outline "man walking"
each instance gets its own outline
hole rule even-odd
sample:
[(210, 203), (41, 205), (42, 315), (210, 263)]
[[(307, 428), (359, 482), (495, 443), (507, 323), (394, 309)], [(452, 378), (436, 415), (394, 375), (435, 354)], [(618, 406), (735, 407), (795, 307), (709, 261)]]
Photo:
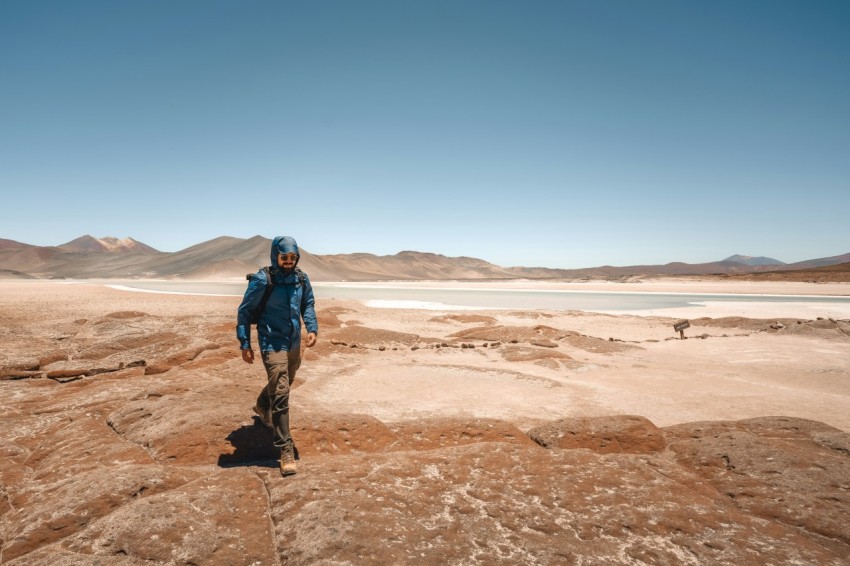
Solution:
[(318, 330), (312, 287), (306, 274), (296, 266), (301, 256), (296, 241), (289, 237), (275, 237), (271, 247), (271, 267), (262, 269), (252, 277), (237, 313), (237, 333), (243, 360), (250, 364), (254, 362), (254, 352), (251, 347), (250, 324), (256, 320), (259, 347), (269, 382), (259, 394), (254, 410), (264, 425), (274, 430), (274, 445), (280, 449), (280, 471), (283, 476), (296, 474), (295, 451), (289, 425), (289, 401), (290, 387), (301, 362), (301, 321), (306, 327), (305, 347), (311, 347), (316, 343)]

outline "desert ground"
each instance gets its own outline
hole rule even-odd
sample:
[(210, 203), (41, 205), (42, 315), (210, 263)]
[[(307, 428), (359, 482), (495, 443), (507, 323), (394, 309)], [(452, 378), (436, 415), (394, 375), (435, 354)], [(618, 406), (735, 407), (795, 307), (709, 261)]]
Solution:
[[(631, 314), (510, 310), (452, 311), (371, 308), (358, 302), (318, 299), (319, 344), (304, 352), (291, 400), (293, 434), (299, 451), (299, 474), (281, 478), (270, 433), (257, 422), (250, 409), (265, 380), (262, 365), (242, 363), (234, 333), (237, 298), (134, 293), (93, 283), (70, 284), (48, 281), (0, 281), (0, 393), (3, 407), (0, 430), (0, 563), (17, 564), (531, 564), (845, 564), (850, 550), (850, 317), (846, 304), (821, 313), (804, 304), (706, 305), (697, 309)], [(848, 296), (850, 285), (736, 281), (692, 283), (670, 279), (640, 284), (641, 290)], [(684, 341), (671, 328), (681, 317), (691, 319)], [(576, 283), (582, 289), (615, 290), (604, 283)]]

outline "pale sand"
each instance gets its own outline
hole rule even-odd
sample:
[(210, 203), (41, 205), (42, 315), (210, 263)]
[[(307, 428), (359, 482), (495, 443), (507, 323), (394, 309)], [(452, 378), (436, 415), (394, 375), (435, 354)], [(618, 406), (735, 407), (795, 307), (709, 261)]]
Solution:
[[(589, 351), (560, 340), (553, 350), (521, 343), (516, 346), (535, 352), (555, 351), (573, 358), (574, 363), (546, 366), (530, 361), (507, 361), (506, 347), (465, 349), (372, 349), (364, 337), (358, 350), (330, 344), (336, 330), (327, 327), (320, 329), (320, 345), (306, 355), (293, 398), (293, 411), (365, 413), (387, 422), (431, 416), (473, 416), (505, 419), (525, 429), (545, 421), (567, 416), (641, 414), (660, 426), (685, 422), (783, 415), (814, 419), (850, 432), (850, 339), (839, 330), (796, 333), (768, 331), (769, 323), (741, 321), (737, 327), (696, 326), (686, 331), (691, 340), (673, 340), (672, 319), (649, 316), (614, 316), (592, 313), (526, 313), (518, 311), (474, 311), (470, 315), (495, 317), (495, 324), (527, 330), (539, 325), (600, 338), (634, 342), (638, 348), (621, 351)], [(156, 317), (163, 330), (185, 334), (187, 341), (214, 325), (234, 324), (239, 297), (202, 297), (132, 293), (92, 284), (65, 285), (49, 282), (0, 281), (0, 315), (2, 322), (0, 365), (12, 359), (31, 357), (66, 343), (71, 320), (93, 319), (115, 311), (140, 311)], [(451, 342), (453, 333), (483, 324), (438, 318), (459, 312), (369, 308), (354, 301), (319, 301), (319, 313), (335, 308), (345, 329), (383, 329)], [(262, 368), (232, 361), (235, 379), (262, 380)], [(752, 312), (761, 318), (778, 317), (770, 305), (759, 304)], [(848, 284), (810, 286), (817, 289), (832, 288), (829, 294), (847, 294)], [(755, 288), (750, 282), (724, 283), (733, 293)], [(797, 294), (806, 284), (783, 285), (784, 294)], [(5, 382), (4, 391), (22, 390), (20, 382)], [(706, 306), (714, 316), (726, 316), (720, 305)], [(205, 370), (176, 369), (165, 375), (180, 380), (180, 372)], [(671, 289), (707, 292), (669, 283)], [(776, 283), (758, 284), (761, 293)], [(238, 348), (235, 338), (224, 348)], [(678, 308), (676, 318), (687, 317)], [(692, 339), (705, 333), (708, 339)]]
[[(299, 392), (305, 405), (372, 414), (383, 421), (428, 416), (462, 415), (507, 419), (524, 430), (548, 420), (571, 416), (630, 414), (644, 415), (659, 426), (706, 420), (731, 420), (770, 415), (783, 415), (814, 419), (850, 432), (850, 340), (847, 336), (831, 337), (774, 334), (745, 328), (692, 327), (686, 331), (689, 340), (666, 340), (676, 335), (671, 326), (676, 319), (580, 313), (548, 313), (552, 318), (531, 319), (518, 316), (516, 311), (476, 311), (469, 314), (495, 317), (501, 325), (528, 327), (544, 325), (600, 338), (639, 342), (640, 349), (611, 353), (595, 353), (561, 344), (557, 349), (582, 364), (575, 368), (548, 368), (529, 362), (507, 362), (495, 350), (429, 350), (386, 352), (355, 357), (341, 355), (311, 362), (324, 378), (307, 383)], [(446, 324), (431, 322), (442, 313), (425, 311), (366, 309), (346, 304), (353, 312), (340, 317), (366, 326), (440, 337), (477, 324)], [(692, 339), (706, 333), (709, 339)]]

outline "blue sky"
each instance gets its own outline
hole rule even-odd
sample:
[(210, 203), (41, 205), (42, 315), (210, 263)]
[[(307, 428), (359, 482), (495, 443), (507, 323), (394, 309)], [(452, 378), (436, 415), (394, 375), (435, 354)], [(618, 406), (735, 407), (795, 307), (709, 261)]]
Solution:
[(850, 252), (850, 3), (781, 1), (464, 1), (310, 2), (203, 0), (116, 2), (36, 1), (0, 2), (0, 237), (41, 245), (58, 245), (83, 234), (135, 238), (164, 251), (175, 251), (218, 236), (291, 235), (313, 253), (424, 251), (478, 257), (502, 265), (563, 267), (714, 261), (735, 253), (765, 255), (789, 262)]

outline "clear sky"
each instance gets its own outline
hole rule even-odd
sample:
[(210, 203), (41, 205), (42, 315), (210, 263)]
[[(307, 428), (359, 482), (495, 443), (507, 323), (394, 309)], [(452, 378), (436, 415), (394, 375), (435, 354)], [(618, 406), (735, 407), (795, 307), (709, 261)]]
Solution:
[(204, 0), (84, 1), (2, 0), (0, 8), (0, 237), (40, 245), (57, 245), (82, 235), (132, 237), (164, 251), (175, 251), (218, 236), (291, 235), (313, 253), (426, 251), (477, 257), (502, 265), (565, 267), (715, 261), (736, 253), (768, 256), (789, 262), (850, 252), (850, 1), (499, 1), (268, 1)]

